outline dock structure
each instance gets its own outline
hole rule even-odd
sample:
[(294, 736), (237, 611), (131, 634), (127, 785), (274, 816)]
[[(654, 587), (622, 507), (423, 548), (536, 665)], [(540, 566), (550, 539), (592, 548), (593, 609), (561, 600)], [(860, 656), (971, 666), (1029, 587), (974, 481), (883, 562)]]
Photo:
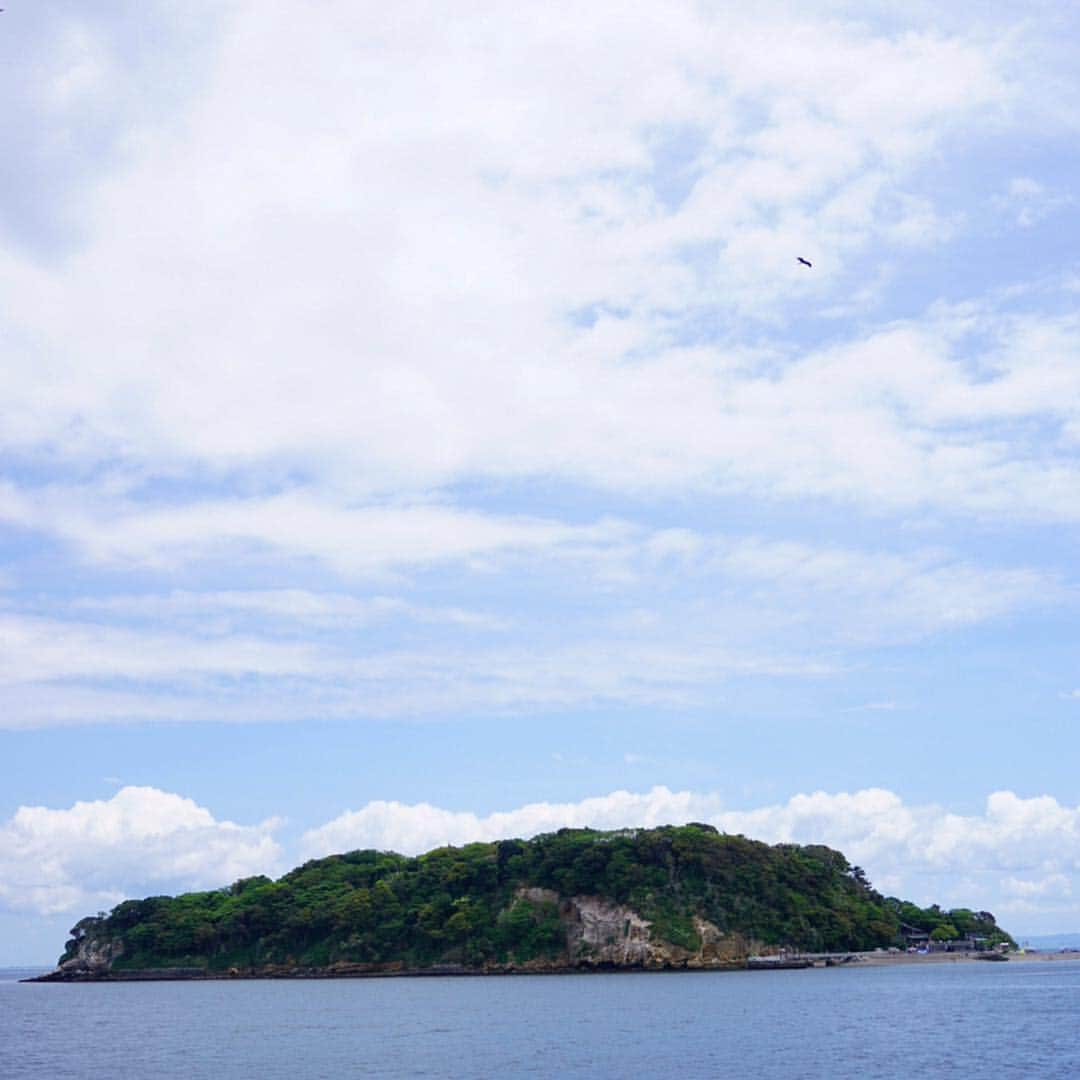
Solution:
[(815, 966), (813, 960), (807, 957), (797, 956), (767, 955), (765, 956), (751, 956), (747, 958), (746, 965), (747, 970), (780, 970), (803, 969)]

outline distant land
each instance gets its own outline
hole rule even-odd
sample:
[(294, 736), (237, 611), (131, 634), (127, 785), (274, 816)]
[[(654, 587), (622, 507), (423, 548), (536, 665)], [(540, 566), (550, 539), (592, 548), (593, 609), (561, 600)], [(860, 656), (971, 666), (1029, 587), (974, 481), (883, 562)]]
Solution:
[(1064, 948), (1080, 948), (1080, 932), (1032, 936), (1024, 936), (1020, 938), (1021, 945), (1041, 949)]
[(699, 824), (608, 832), (569, 828), (534, 838), (440, 848), (415, 858), (367, 849), (311, 861), (278, 879), (252, 877), (215, 891), (124, 901), (110, 913), (83, 918), (75, 927), (52, 979), (248, 977), (453, 973), (559, 972), (595, 969), (717, 969), (746, 967), (751, 955), (779, 955), (782, 950), (834, 953), (905, 947), (912, 940), (940, 943), (977, 940), (981, 947), (1015, 944), (989, 912), (921, 906), (879, 893), (841, 853), (825, 846), (767, 845)]

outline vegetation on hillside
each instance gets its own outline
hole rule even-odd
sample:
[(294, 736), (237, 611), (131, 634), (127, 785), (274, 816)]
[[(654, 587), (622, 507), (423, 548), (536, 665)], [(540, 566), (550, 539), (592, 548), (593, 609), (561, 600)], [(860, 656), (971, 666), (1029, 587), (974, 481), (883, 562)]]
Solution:
[(929, 910), (880, 895), (840, 853), (823, 846), (768, 845), (738, 836), (723, 835), (707, 824), (612, 832), (568, 828), (534, 838), (440, 848), (415, 858), (365, 849), (309, 862), (274, 881), (266, 877), (247, 878), (221, 890), (125, 901), (108, 913), (78, 922), (61, 961), (77, 956), (81, 942), (93, 939), (121, 942), (122, 953), (112, 966), (115, 971), (169, 967), (257, 970), (268, 965), (399, 964), (411, 969), (446, 963), (470, 967), (565, 958), (566, 934), (555, 902), (523, 896), (525, 888), (554, 890), (560, 897), (598, 896), (629, 906), (652, 923), (652, 935), (692, 951), (700, 944), (693, 917), (701, 916), (724, 932), (769, 945), (820, 951), (868, 949), (902, 944), (902, 927), (917, 927), (938, 938), (978, 933), (992, 941), (1009, 940), (987, 912)]

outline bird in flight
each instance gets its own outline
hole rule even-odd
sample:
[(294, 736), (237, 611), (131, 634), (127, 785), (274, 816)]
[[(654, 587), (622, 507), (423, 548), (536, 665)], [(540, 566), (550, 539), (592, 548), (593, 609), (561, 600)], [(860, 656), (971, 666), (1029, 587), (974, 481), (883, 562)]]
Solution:
[(807, 267), (812, 267), (812, 263), (808, 260), (800, 256), (796, 260)]

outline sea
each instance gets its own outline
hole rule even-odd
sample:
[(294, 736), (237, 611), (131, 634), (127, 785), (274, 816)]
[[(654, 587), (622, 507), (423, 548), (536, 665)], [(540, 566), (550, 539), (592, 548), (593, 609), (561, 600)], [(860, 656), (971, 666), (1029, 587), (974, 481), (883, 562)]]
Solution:
[(74, 984), (25, 984), (14, 981), (30, 971), (0, 971), (0, 1077), (6, 1080), (29, 1078), (154, 1078), (164, 1080), (379, 1077), (480, 1078), (552, 1077), (807, 1078), (1080, 1078), (1080, 961), (1011, 961), (1006, 963), (965, 963), (729, 973), (639, 973), (531, 976)]

